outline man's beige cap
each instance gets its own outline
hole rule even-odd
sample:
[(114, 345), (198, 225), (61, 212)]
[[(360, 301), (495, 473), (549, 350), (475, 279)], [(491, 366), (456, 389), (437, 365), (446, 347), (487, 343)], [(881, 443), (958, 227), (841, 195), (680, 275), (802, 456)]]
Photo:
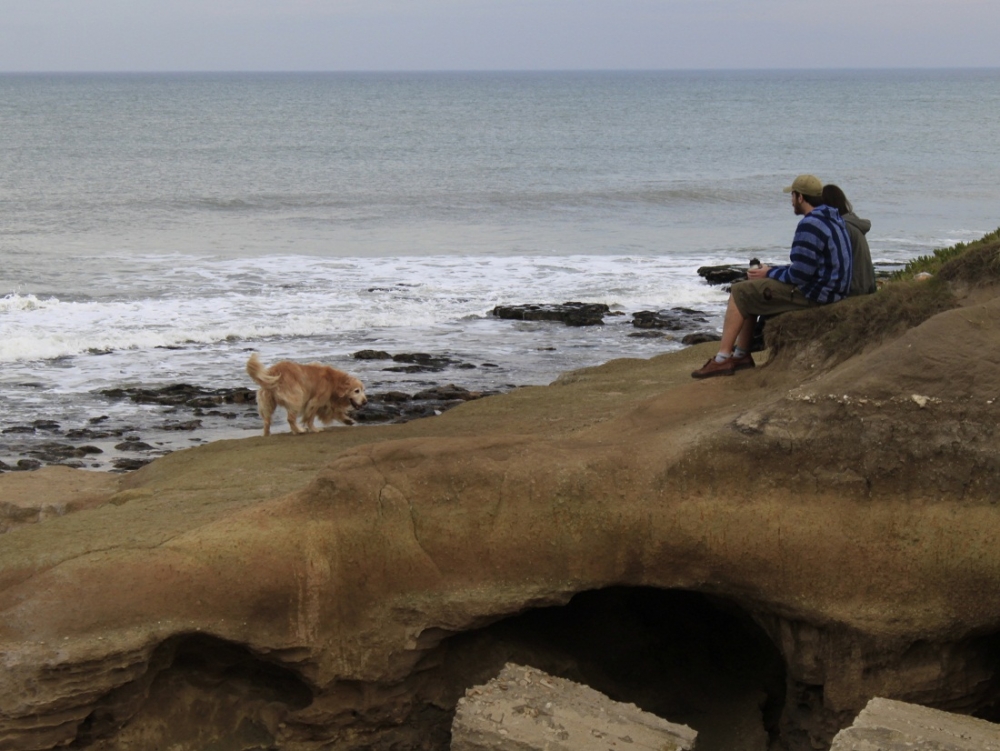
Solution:
[(806, 196), (815, 197), (822, 196), (823, 184), (817, 177), (807, 174), (797, 176), (791, 186), (784, 188), (782, 192), (787, 193), (795, 192)]

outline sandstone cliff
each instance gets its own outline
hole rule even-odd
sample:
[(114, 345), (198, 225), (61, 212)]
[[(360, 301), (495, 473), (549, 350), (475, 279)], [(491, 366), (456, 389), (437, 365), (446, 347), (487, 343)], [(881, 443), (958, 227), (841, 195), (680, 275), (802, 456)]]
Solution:
[(59, 511), (24, 519), (0, 537), (0, 748), (344, 749), (445, 748), (457, 698), (514, 658), (696, 728), (709, 749), (743, 737), (744, 748), (816, 748), (828, 743), (876, 695), (996, 718), (1000, 686), (1000, 435), (1000, 296), (979, 289), (962, 303), (885, 342), (870, 341), (842, 363), (803, 349), (736, 376), (695, 383), (688, 374), (715, 350), (711, 344), (652, 359), (619, 361), (566, 375), (553, 384), (468, 403), (436, 418), (400, 425), (220, 442), (167, 456), (126, 477), (81, 483), (74, 472), (38, 471), (25, 492), (23, 476), (0, 475), (0, 498)]

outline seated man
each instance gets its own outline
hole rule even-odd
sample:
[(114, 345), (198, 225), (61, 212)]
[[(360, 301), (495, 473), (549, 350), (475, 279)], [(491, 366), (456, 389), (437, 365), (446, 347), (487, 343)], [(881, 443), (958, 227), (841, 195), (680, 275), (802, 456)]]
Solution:
[(725, 316), (719, 353), (701, 368), (691, 373), (693, 378), (705, 378), (720, 375), (731, 375), (739, 370), (756, 366), (749, 351), (757, 317), (807, 308), (838, 301), (847, 296), (852, 281), (852, 250), (847, 229), (839, 213), (835, 208), (823, 205), (822, 192), (823, 186), (819, 179), (811, 175), (800, 175), (783, 192), (790, 193), (794, 213), (801, 217), (791, 247), (790, 264), (781, 266), (752, 268), (748, 271), (748, 281), (733, 284)]

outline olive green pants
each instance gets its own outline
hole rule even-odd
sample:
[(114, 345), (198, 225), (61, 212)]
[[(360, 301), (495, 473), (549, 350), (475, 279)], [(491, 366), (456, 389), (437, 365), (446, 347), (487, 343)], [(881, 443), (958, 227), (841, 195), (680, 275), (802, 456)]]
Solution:
[(736, 306), (744, 318), (763, 315), (765, 316), (819, 306), (819, 303), (805, 297), (796, 286), (768, 278), (733, 283), (731, 290), (731, 296)]

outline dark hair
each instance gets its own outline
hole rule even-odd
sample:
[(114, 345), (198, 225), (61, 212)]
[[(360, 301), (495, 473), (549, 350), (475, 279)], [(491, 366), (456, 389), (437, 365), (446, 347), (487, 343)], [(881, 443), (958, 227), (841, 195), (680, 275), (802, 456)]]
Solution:
[(842, 216), (852, 212), (853, 208), (842, 189), (833, 184), (824, 185), (822, 198), (825, 204), (836, 208)]
[(791, 191), (795, 194), (799, 195), (806, 203), (815, 208), (824, 205), (824, 199), (820, 196), (810, 196), (797, 191)]

